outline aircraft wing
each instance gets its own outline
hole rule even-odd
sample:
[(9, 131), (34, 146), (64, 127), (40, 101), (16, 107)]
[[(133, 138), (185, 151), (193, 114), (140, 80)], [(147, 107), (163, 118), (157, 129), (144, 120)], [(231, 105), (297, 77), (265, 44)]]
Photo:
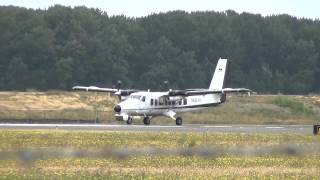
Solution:
[(71, 89), (76, 90), (90, 91), (101, 92), (109, 92), (114, 93), (118, 91), (118, 89), (106, 88), (101, 88), (94, 86), (75, 86)]
[(168, 92), (168, 96), (185, 96), (200, 95), (213, 94), (230, 93), (252, 93), (253, 91), (249, 89), (243, 88), (223, 88), (225, 89), (217, 90), (212, 90), (206, 89), (200, 90), (173, 90)]
[(248, 89), (244, 88), (223, 88), (225, 89), (217, 90), (208, 90), (194, 91), (190, 91), (186, 93), (189, 95), (200, 95), (213, 94), (230, 93), (251, 93), (252, 91)]
[(130, 94), (135, 92), (139, 92), (139, 90), (131, 89), (120, 89), (106, 88), (102, 88), (94, 86), (75, 86), (71, 89), (76, 90), (85, 91), (102, 92), (108, 92), (112, 93), (112, 94), (120, 97), (125, 96), (123, 97), (128, 96), (130, 95)]

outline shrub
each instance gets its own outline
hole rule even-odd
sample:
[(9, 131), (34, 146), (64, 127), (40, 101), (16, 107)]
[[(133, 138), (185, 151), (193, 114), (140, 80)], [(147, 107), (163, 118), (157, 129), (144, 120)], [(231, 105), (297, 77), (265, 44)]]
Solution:
[(304, 103), (294, 100), (284, 96), (277, 96), (276, 98), (272, 99), (272, 103), (281, 107), (288, 108), (294, 113), (299, 114), (311, 114), (313, 113), (312, 110), (311, 110), (304, 105)]

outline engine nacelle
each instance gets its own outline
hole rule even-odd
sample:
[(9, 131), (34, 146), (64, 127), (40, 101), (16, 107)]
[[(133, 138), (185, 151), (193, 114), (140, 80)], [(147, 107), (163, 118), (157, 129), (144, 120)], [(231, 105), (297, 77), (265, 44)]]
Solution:
[(187, 95), (187, 91), (183, 90), (171, 90), (173, 91), (169, 91), (169, 95), (172, 96), (186, 96)]
[(135, 92), (138, 92), (138, 90), (120, 90), (114, 93), (114, 94), (118, 96), (128, 96)]

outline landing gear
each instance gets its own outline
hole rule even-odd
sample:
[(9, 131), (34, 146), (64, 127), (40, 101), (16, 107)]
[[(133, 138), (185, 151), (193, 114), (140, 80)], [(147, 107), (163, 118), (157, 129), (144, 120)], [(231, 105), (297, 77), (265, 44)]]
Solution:
[(145, 118), (144, 116), (143, 123), (146, 125), (150, 125), (150, 117), (146, 116)]
[(176, 120), (176, 125), (180, 126), (181, 124), (182, 126), (182, 118), (181, 117), (177, 117)]
[(132, 124), (132, 117), (128, 117), (128, 120), (125, 122), (129, 125)]

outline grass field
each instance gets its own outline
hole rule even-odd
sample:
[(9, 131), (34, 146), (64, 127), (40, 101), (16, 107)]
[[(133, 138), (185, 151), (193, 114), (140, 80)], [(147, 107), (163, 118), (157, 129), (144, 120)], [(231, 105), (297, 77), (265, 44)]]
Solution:
[[(188, 133), (166, 132), (134, 132), (72, 131), (50, 130), (36, 131), (0, 130), (0, 179), (235, 179), (318, 179), (320, 175), (320, 136), (296, 134), (252, 134), (230, 133)], [(216, 108), (210, 108), (202, 112), (182, 114), (185, 123), (210, 124), (218, 123), (223, 124), (233, 123), (238, 124), (314, 124), (320, 122), (320, 96), (280, 96), (266, 95), (264, 96), (228, 96), (228, 102)], [(118, 100), (103, 93), (74, 92), (0, 92), (0, 119), (4, 120), (25, 119), (38, 119), (45, 122), (52, 119), (87, 120), (93, 120), (97, 118), (103, 123), (121, 123), (114, 120), (112, 108)], [(172, 120), (165, 118), (154, 118), (151, 124), (175, 124)]]
[[(165, 152), (178, 148), (190, 149), (195, 148), (213, 147), (227, 150), (249, 148), (257, 149), (287, 145), (294, 145), (298, 147), (305, 147), (311, 145), (319, 145), (320, 136), (293, 134), (250, 134), (214, 133), (205, 135), (201, 133), (149, 132), (105, 132), (61, 131), (57, 130), (45, 131), (37, 131), (1, 130), (0, 135), (0, 179), (175, 179), (179, 178), (186, 179), (210, 179), (214, 178), (227, 179), (233, 178), (266, 179), (318, 179), (320, 175), (320, 152), (315, 150), (310, 153), (301, 153), (275, 154), (263, 153), (258, 155), (252, 154), (223, 153), (215, 156), (204, 156), (188, 154), (178, 155), (167, 155), (147, 154), (139, 155), (139, 150), (151, 148), (161, 149)], [(136, 153), (125, 157), (107, 154), (115, 150), (127, 151), (136, 148)], [(37, 155), (34, 151), (42, 152)], [(91, 155), (84, 153), (91, 151)]]
[[(72, 92), (51, 91), (47, 92), (0, 92), (0, 121), (6, 121), (24, 119), (33, 120), (37, 120), (41, 122), (48, 122), (55, 119), (61, 119), (74, 121), (83, 120), (88, 120), (93, 122), (98, 119), (100, 123), (111, 124), (124, 123), (116, 121), (113, 116), (113, 107), (117, 102), (117, 98), (106, 95), (106, 93), (80, 92)], [(313, 124), (320, 123), (320, 96), (316, 95), (300, 96), (267, 95), (251, 96), (241, 96), (233, 95), (228, 97), (227, 102), (220, 106), (206, 109), (201, 112), (195, 112), (182, 114), (185, 123), (208, 124), (228, 124), (232, 123), (237, 124)], [(163, 117), (152, 119), (152, 124), (176, 124), (171, 119)], [(142, 120), (133, 122), (136, 124), (141, 124)]]

